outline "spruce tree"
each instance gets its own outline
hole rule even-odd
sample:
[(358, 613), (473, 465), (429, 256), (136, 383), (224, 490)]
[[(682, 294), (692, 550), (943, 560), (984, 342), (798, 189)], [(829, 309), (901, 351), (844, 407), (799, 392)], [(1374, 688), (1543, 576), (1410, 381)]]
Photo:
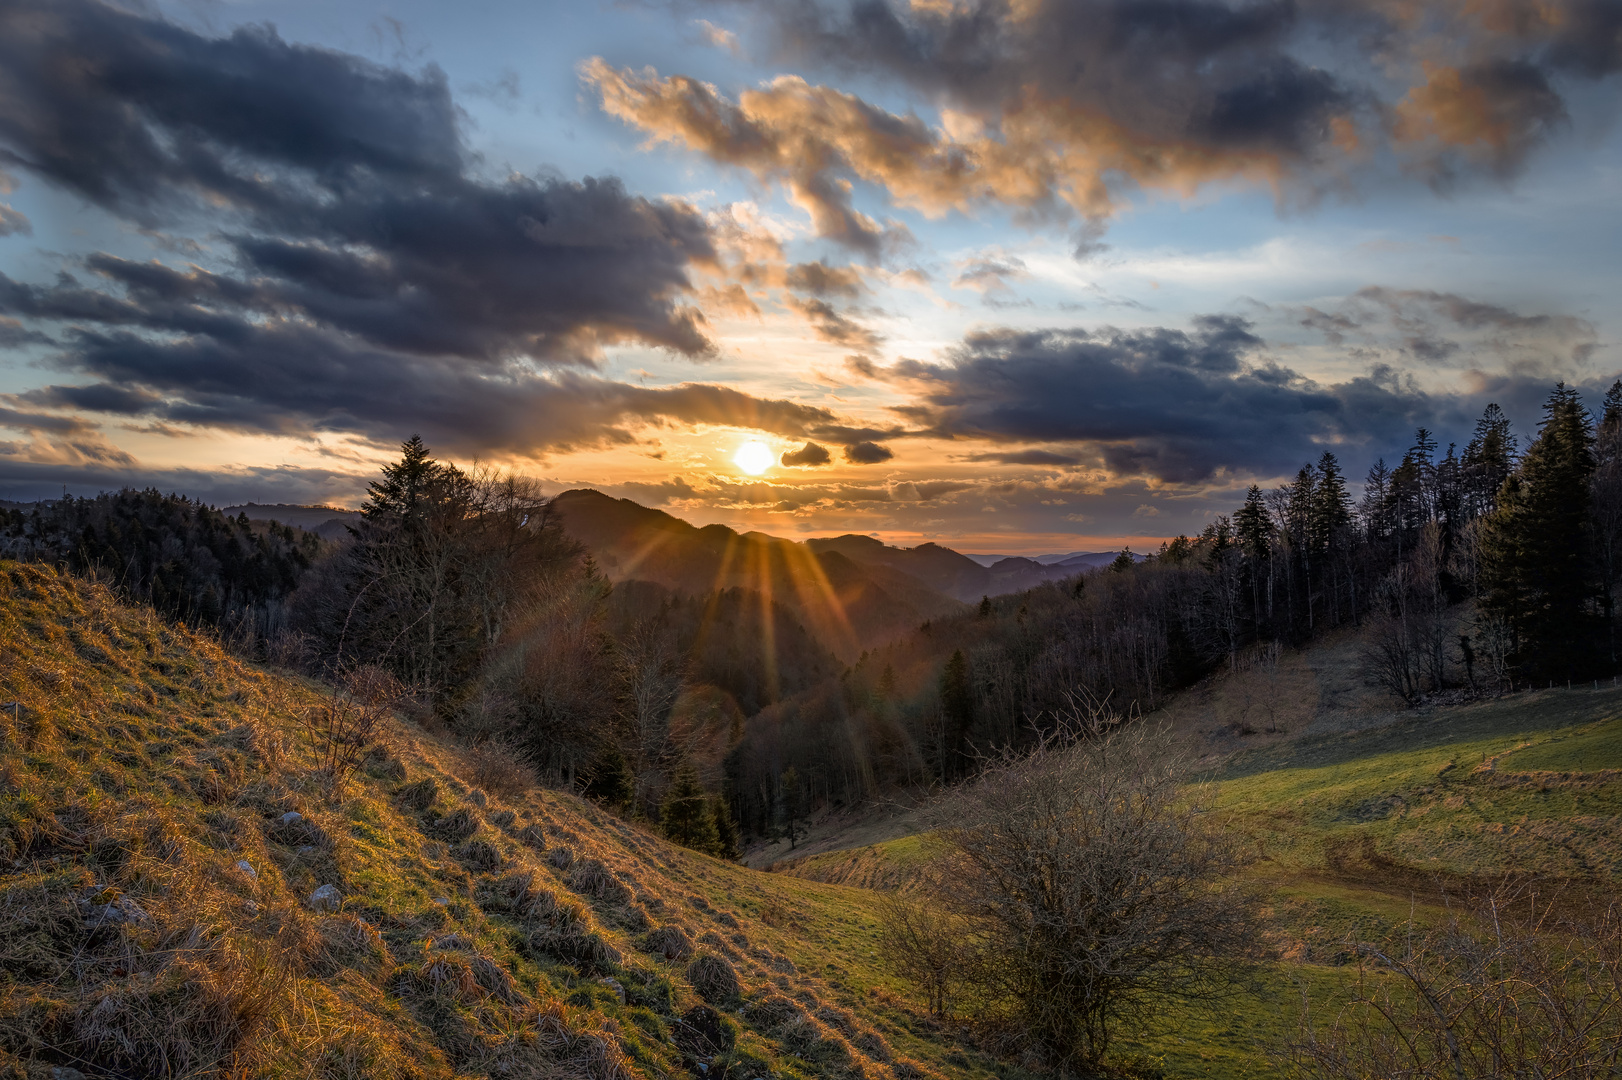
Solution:
[(727, 800), (721, 797), (716, 797), (711, 800), (711, 816), (714, 823), (717, 841), (713, 854), (722, 859), (730, 861), (736, 861), (742, 858), (742, 845), (740, 829), (730, 810)]
[(600, 752), (587, 773), (584, 793), (588, 798), (612, 809), (621, 810), (630, 804), (634, 795), (634, 779), (625, 757), (617, 745), (609, 744)]
[(949, 745), (944, 748), (943, 770), (954, 773), (966, 764), (968, 738), (974, 721), (975, 704), (967, 659), (961, 649), (956, 649), (948, 660), (940, 679), (940, 696), (942, 715)]
[(1540, 434), (1497, 496), (1497, 508), (1484, 522), (1482, 544), (1483, 607), (1505, 619), (1515, 636), (1515, 654), (1510, 659), (1530, 678), (1551, 680), (1581, 677), (1594, 667), (1594, 606), (1598, 591), (1593, 568), (1590, 482), (1595, 470), (1592, 424), (1575, 391), (1560, 383), (1545, 405)]
[(435, 482), (439, 479), (446, 468), (435, 461), (419, 435), (415, 434), (401, 445), (401, 459), (382, 467), (383, 479), (368, 484), (369, 495), (361, 511), (368, 519), (391, 517), (409, 519), (418, 515), (421, 503)]
[(1594, 530), (1594, 549), (1609, 665), (1612, 671), (1616, 670), (1619, 653), (1616, 624), (1618, 583), (1622, 576), (1622, 379), (1613, 384), (1604, 398), (1595, 445), (1595, 470), (1591, 484), (1591, 508)]
[(709, 854), (717, 853), (720, 846), (715, 817), (708, 797), (692, 764), (684, 762), (678, 769), (671, 785), (660, 807), (660, 821), (665, 836), (673, 842), (690, 849)]

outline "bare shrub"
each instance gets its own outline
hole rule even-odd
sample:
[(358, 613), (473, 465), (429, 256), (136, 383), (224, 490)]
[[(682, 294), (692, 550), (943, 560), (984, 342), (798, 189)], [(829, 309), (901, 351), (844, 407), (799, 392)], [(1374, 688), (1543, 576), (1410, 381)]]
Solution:
[(1309, 1008), (1303, 1018), (1303, 1037), (1290, 1048), (1295, 1075), (1330, 1080), (1485, 1080), (1498, 1077), (1557, 1077), (1575, 1080), (1608, 1080), (1622, 1074), (1622, 913), (1614, 905), (1592, 922), (1558, 917), (1546, 902), (1540, 912), (1534, 897), (1484, 899), (1472, 915), (1455, 915), (1429, 932), (1410, 924), (1398, 939), (1382, 943), (1354, 942), (1359, 969), (1348, 998), (1337, 1003), (1329, 1022), (1320, 1024)]
[(538, 786), (539, 782), (534, 769), (526, 762), (518, 749), (507, 743), (491, 741), (475, 747), (465, 753), (467, 779), (487, 792), (500, 796), (514, 796), (523, 794)]
[(931, 1016), (947, 1018), (959, 993), (971, 977), (978, 961), (979, 939), (976, 926), (949, 910), (946, 904), (937, 898), (921, 899), (915, 896), (887, 895), (881, 901), (879, 911), (881, 932), (878, 941), (878, 954), (896, 973), (919, 989), (926, 998)]
[(952, 883), (923, 901), (972, 927), (968, 945), (974, 961), (966, 970), (981, 1017), (1011, 1019), (1042, 1047), (1059, 1070), (1096, 1069), (1121, 1024), (1144, 1025), (1163, 1013), (1167, 1001), (1212, 998), (1236, 988), (1241, 959), (1253, 954), (1259, 936), (1254, 899), (1228, 879), (1239, 863), (1233, 847), (1203, 813), (1197, 793), (1183, 789), (1184, 770), (1164, 732), (1122, 722), (1099, 701), (1075, 700), (1057, 733), (1023, 757), (1008, 753), (986, 761), (981, 778), (949, 795), (936, 809), (947, 851), (941, 878)]
[(402, 686), (381, 667), (367, 665), (354, 668), (333, 683), (330, 691), (320, 703), (304, 710), (302, 724), (316, 747), (318, 769), (330, 778), (335, 795), (341, 793), (344, 783), (358, 767), (366, 751), (380, 733), (390, 710), (404, 697)]

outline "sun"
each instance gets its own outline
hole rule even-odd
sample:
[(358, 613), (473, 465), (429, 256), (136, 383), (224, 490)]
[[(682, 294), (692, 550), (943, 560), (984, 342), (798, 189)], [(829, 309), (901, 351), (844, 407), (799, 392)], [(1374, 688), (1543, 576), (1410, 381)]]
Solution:
[(775, 456), (770, 447), (759, 441), (749, 441), (739, 447), (733, 457), (733, 461), (744, 473), (754, 476), (762, 475), (775, 464)]

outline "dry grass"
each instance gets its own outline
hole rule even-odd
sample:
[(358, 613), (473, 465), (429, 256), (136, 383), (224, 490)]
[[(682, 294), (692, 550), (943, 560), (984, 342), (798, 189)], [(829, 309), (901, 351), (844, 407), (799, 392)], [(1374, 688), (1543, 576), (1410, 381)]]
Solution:
[[(0, 704), (0, 785), (0, 1076), (37, 1077), (70, 1067), (90, 1077), (667, 1077), (702, 1062), (712, 1076), (859, 1077), (927, 1074), (949, 1048), (906, 1034), (904, 1009), (846, 984), (847, 970), (809, 928), (843, 926), (866, 900), (855, 893), (787, 894), (788, 883), (680, 850), (567, 796), (535, 790), (506, 754), (460, 751), (389, 715), (340, 763), (347, 782), (333, 785), (330, 748), (303, 721), (333, 700), (331, 689), (239, 663), (211, 641), (119, 604), (106, 591), (33, 566), (0, 563)], [(765, 1000), (794, 1002), (794, 1016), (759, 1026), (703, 1009), (706, 998), (733, 1009)], [(306, 899), (323, 884), (342, 897), (337, 912), (313, 911)], [(688, 1017), (704, 1023), (716, 1042), (683, 1041)]]

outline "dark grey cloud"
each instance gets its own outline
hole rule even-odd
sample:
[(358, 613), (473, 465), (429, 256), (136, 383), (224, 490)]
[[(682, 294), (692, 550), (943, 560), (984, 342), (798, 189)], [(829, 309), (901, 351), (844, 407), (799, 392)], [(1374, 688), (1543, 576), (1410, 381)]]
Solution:
[(61, 497), (64, 487), (73, 495), (88, 495), (128, 487), (154, 487), (166, 492), (181, 492), (212, 505), (223, 506), (244, 502), (315, 504), (355, 502), (365, 494), (365, 479), (348, 470), (285, 466), (269, 466), (219, 470), (143, 468), (128, 460), (33, 461), (12, 451), (12, 445), (0, 441), (0, 500), (31, 501)]
[(1037, 449), (1028, 449), (1019, 451), (980, 453), (968, 455), (967, 460), (975, 462), (986, 462), (1010, 465), (1035, 466), (1072, 466), (1080, 464), (1084, 460), (1080, 455), (1063, 453)]
[[(332, 50), (285, 42), (269, 27), (245, 27), (220, 38), (89, 0), (15, 0), (0, 6), (0, 165), (64, 189), (149, 232), (209, 232), (226, 246), (226, 260), (181, 268), (99, 254), (49, 284), (0, 279), (0, 326), (28, 325), (36, 343), (54, 339), (53, 363), (91, 383), (42, 390), (39, 402), (201, 424), (279, 431), (319, 428), (350, 431), (389, 443), (409, 427), (463, 450), (543, 448), (589, 437), (567, 414), (584, 398), (605, 439), (620, 438), (626, 423), (648, 416), (647, 399), (597, 380), (553, 377), (560, 365), (591, 365), (601, 344), (634, 340), (700, 359), (711, 351), (699, 314), (685, 303), (691, 265), (715, 257), (709, 228), (693, 208), (630, 195), (615, 179), (489, 178), (462, 139), (460, 114), (438, 69), (404, 72)], [(723, 412), (776, 412), (735, 395)], [(691, 412), (698, 392), (685, 388), (666, 399)]]
[(801, 449), (784, 453), (781, 457), (781, 465), (789, 467), (817, 467), (830, 464), (832, 459), (828, 450), (819, 444), (808, 441)]
[(854, 464), (877, 464), (891, 459), (895, 456), (887, 446), (870, 441), (862, 441), (846, 446), (844, 450), (844, 457), (847, 462)]
[(1205, 482), (1222, 470), (1275, 475), (1332, 446), (1356, 449), (1398, 444), (1414, 426), (1457, 413), (1456, 402), (1435, 399), (1388, 370), (1334, 385), (1321, 385), (1268, 359), (1249, 322), (1228, 315), (1197, 318), (1191, 331), (1162, 328), (1138, 331), (1000, 330), (973, 334), (941, 364), (904, 360), (889, 370), (914, 390), (914, 403), (898, 410), (915, 424), (945, 436), (982, 438), (1001, 443), (1074, 443), (1098, 455), (1113, 472), (1176, 482)]

